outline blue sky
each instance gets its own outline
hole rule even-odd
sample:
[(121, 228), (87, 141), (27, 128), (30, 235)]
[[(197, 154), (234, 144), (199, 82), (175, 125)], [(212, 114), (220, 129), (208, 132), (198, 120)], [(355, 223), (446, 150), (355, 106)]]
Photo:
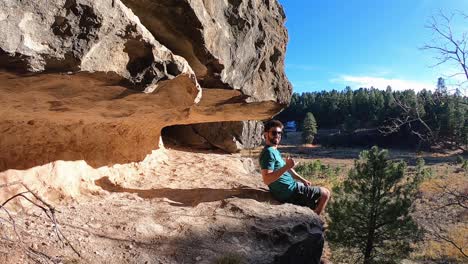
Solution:
[[(285, 63), (287, 76), (293, 85), (294, 92), (304, 92), (336, 89), (341, 91), (348, 85), (354, 89), (373, 86), (384, 90), (390, 84), (394, 90), (411, 88), (418, 90), (425, 88), (433, 89), (439, 76), (447, 77), (459, 69), (453, 64), (446, 64), (436, 67), (430, 67), (437, 62), (434, 58), (437, 54), (428, 50), (420, 50), (422, 46), (433, 42), (434, 37), (431, 30), (425, 28), (431, 17), (441, 11), (448, 13), (458, 11), (468, 13), (468, 0), (309, 0), (279, 0), (285, 11), (287, 19), (286, 24), (289, 36)], [(468, 18), (464, 22), (461, 18), (453, 22), (456, 32), (468, 32)], [(448, 80), (446, 83), (457, 82)]]

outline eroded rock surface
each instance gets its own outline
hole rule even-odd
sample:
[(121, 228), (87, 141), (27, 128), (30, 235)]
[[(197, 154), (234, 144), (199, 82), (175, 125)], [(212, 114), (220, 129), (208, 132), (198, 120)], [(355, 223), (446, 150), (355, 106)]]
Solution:
[[(84, 162), (58, 161), (23, 171), (10, 170), (6, 172), (0, 172), (0, 184), (23, 181), (41, 197), (57, 208), (57, 219), (61, 230), (81, 256), (77, 256), (69, 246), (63, 246), (58, 239), (50, 222), (41, 209), (33, 206), (25, 199), (15, 199), (8, 204), (9, 209), (14, 205), (22, 208), (14, 217), (17, 229), (22, 237), (23, 245), (19, 242), (12, 225), (7, 222), (1, 224), (0, 263), (52, 262), (61, 263), (215, 263), (234, 259), (241, 263), (273, 263), (275, 257), (288, 258), (289, 247), (309, 237), (313, 230), (320, 227), (320, 219), (311, 209), (290, 204), (281, 204), (272, 199), (251, 159), (235, 154), (204, 153), (167, 149), (160, 149), (141, 162), (97, 168), (92, 168)], [(4, 201), (13, 194), (25, 191), (21, 183), (3, 187), (0, 193), (0, 201)], [(27, 254), (29, 247), (41, 253), (41, 255)], [(8, 218), (2, 209), (0, 217)], [(301, 250), (305, 254), (311, 251)]]
[(282, 8), (275, 0), (260, 1), (256, 0), (203, 1), (199, 0), (184, 0), (180, 1), (164, 0), (157, 1), (145, 0), (122, 0), (126, 5), (130, 7), (154, 36), (173, 52), (186, 58), (202, 86), (208, 88), (224, 88), (240, 90), (248, 97), (248, 101), (257, 101), (272, 100), (288, 105), (291, 94), (291, 87), (286, 78), (283, 68), (287, 37), (287, 32), (283, 25), (285, 18)]
[[(142, 160), (153, 150), (158, 148), (161, 129), (167, 126), (211, 122), (224, 122), (267, 119), (276, 113), (289, 102), (291, 87), (284, 74), (283, 63), (287, 38), (283, 11), (276, 1), (130, 1), (110, 0), (92, 1), (86, 0), (30, 1), (6, 0), (0, 2), (0, 147), (0, 172), (9, 169), (25, 169), (57, 160), (84, 160), (94, 167)], [(222, 138), (210, 139), (212, 145), (231, 139), (223, 149), (229, 149), (240, 144), (248, 145), (255, 141), (248, 138), (255, 133), (249, 127), (236, 124), (236, 130)], [(249, 135), (242, 139), (232, 141), (232, 134), (236, 136)], [(201, 132), (207, 125), (198, 125)]]
[(132, 84), (132, 88), (139, 87), (143, 89), (162, 80), (170, 79), (182, 73), (195, 77), (185, 59), (175, 55), (163, 45), (159, 43), (132, 12), (119, 1), (89, 1), (85, 0), (41, 1), (21, 1), (8, 0), (0, 2), (0, 29), (2, 33), (0, 36), (1, 64), (3, 68), (36, 73), (49, 72), (74, 72), (78, 71), (95, 72), (110, 72), (122, 81), (127, 81)]

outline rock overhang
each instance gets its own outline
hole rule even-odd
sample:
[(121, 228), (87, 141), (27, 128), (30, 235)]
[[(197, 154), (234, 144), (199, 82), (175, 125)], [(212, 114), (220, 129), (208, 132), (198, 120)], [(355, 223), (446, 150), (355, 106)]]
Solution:
[[(23, 169), (57, 160), (84, 160), (94, 167), (141, 160), (154, 149), (158, 148), (159, 139), (162, 128), (171, 125), (226, 121), (257, 120), (269, 118), (282, 109), (289, 100), (291, 88), (283, 72), (283, 54), (277, 51), (285, 48), (286, 37), (281, 18), (277, 23), (282, 31), (270, 47), (251, 51), (252, 56), (245, 56), (246, 47), (253, 45), (251, 41), (242, 42), (251, 30), (242, 31), (242, 38), (231, 40), (235, 35), (232, 23), (239, 23), (228, 17), (238, 11), (230, 5), (225, 7), (226, 21), (222, 22), (229, 29), (228, 44), (221, 36), (228, 34), (223, 27), (212, 27), (213, 20), (222, 21), (216, 2), (204, 6), (198, 1), (181, 1), (179, 8), (173, 1), (153, 1), (166, 7), (169, 13), (193, 10), (185, 17), (195, 19), (192, 28), (176, 19), (165, 17), (159, 22), (167, 25), (158, 36), (154, 23), (142, 24), (151, 13), (137, 17), (127, 6), (145, 3), (145, 1), (105, 1), (67, 0), (30, 2), (4, 1), (0, 17), (0, 28), (3, 33), (0, 37), (0, 117), (0, 149), (0, 171), (8, 169)], [(171, 36), (185, 36), (181, 43), (190, 43), (190, 49), (175, 45), (164, 34)], [(256, 22), (250, 24), (258, 26), (262, 19), (250, 14)], [(253, 1), (245, 1), (238, 6), (247, 6)], [(275, 55), (274, 61), (267, 53), (271, 50)], [(216, 41), (210, 41), (210, 36), (217, 36)], [(231, 45), (236, 47), (223, 50)], [(200, 83), (209, 87), (201, 88)], [(277, 5), (276, 1), (266, 1)], [(259, 38), (266, 38), (262, 33)]]

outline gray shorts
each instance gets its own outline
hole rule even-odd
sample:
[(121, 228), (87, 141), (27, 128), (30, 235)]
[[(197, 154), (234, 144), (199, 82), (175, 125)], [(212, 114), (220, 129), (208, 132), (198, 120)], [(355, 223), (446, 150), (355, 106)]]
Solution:
[(286, 202), (302, 206), (306, 206), (312, 209), (315, 209), (321, 196), (321, 191), (319, 187), (313, 186), (306, 186), (302, 183), (298, 182), (297, 184), (297, 188), (294, 194)]

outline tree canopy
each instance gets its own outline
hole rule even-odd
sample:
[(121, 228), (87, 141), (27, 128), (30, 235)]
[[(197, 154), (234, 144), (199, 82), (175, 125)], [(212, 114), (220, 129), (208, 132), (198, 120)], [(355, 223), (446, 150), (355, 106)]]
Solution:
[(430, 144), (442, 143), (466, 149), (468, 136), (468, 97), (455, 93), (448, 93), (442, 88), (445, 84), (442, 78), (436, 83), (441, 87), (437, 91), (423, 90), (417, 93), (413, 90), (393, 91), (390, 86), (385, 90), (380, 90), (373, 88), (368, 89), (364, 88), (353, 90), (349, 87), (341, 91), (333, 91), (309, 92), (300, 94), (294, 93), (289, 107), (279, 114), (278, 119), (284, 122), (293, 121), (301, 125), (308, 112), (313, 114), (321, 128), (334, 128), (349, 131), (359, 128), (379, 128), (384, 135), (395, 133), (401, 133), (403, 137), (417, 136), (421, 141), (426, 141)]

